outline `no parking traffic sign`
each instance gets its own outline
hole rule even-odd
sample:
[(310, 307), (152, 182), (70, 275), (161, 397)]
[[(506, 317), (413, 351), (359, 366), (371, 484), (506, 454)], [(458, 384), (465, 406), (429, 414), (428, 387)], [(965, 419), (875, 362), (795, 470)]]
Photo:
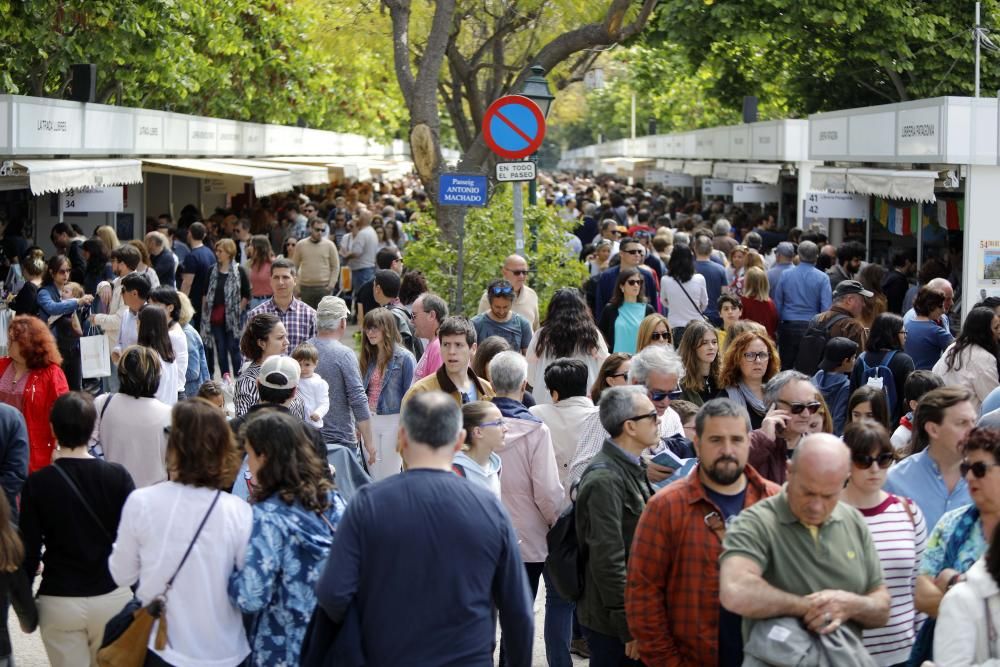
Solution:
[(532, 154), (540, 147), (545, 135), (545, 121), (544, 116), (536, 104), (528, 98), (520, 95), (508, 95), (495, 100), (486, 111), (483, 121), (484, 140), (492, 151), (500, 157), (510, 160), (519, 160)]

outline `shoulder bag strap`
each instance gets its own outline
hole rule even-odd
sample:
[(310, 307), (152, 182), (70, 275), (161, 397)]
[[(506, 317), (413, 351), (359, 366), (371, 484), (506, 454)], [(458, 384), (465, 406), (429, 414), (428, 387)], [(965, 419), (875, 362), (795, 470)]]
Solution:
[(61, 469), (57, 462), (53, 462), (50, 467), (54, 469), (60, 474), (77, 497), (86, 511), (98, 526), (109, 542), (113, 543), (114, 541), (110, 533), (84, 496), (77, 485), (67, 473)]
[(166, 584), (161, 597), (165, 597), (167, 593), (170, 589), (176, 577), (185, 563), (216, 504), (221, 494), (221, 491), (217, 491), (210, 505), (196, 531), (183, 556), (175, 571)]
[(996, 644), (997, 644), (998, 634), (993, 621), (992, 611), (989, 602), (989, 598), (984, 598), (985, 613), (988, 638), (988, 652), (989, 658), (994, 659), (997, 657)]
[(110, 393), (107, 398), (101, 409), (99, 417), (100, 420), (98, 424), (98, 442), (101, 442), (100, 432), (103, 422), (104, 416), (115, 393)]
[(710, 323), (708, 319), (689, 294), (686, 290), (681, 282), (674, 279), (696, 311), (698, 311), (705, 321)]

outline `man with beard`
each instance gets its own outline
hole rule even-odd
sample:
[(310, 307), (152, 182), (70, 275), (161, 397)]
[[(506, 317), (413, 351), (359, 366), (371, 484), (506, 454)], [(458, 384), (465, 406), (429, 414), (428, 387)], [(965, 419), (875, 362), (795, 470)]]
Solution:
[(721, 398), (708, 401), (696, 415), (694, 444), (699, 460), (694, 472), (651, 498), (638, 522), (628, 567), (626, 607), (629, 628), (637, 642), (644, 664), (669, 666), (700, 665), (738, 666), (742, 664), (741, 618), (722, 608), (719, 599), (719, 559), (726, 527), (742, 510), (781, 491), (747, 464), (750, 446), (750, 421), (745, 409), (730, 399)]

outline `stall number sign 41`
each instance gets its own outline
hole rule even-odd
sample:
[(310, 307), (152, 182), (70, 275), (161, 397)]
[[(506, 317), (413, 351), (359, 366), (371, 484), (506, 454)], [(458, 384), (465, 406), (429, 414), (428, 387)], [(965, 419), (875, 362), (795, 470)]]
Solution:
[(869, 197), (865, 195), (845, 193), (811, 191), (806, 194), (805, 211), (805, 216), (809, 218), (844, 219), (868, 219)]
[(497, 181), (528, 181), (535, 180), (536, 176), (536, 164), (532, 161), (519, 161), (515, 162), (500, 162), (496, 164), (496, 175)]

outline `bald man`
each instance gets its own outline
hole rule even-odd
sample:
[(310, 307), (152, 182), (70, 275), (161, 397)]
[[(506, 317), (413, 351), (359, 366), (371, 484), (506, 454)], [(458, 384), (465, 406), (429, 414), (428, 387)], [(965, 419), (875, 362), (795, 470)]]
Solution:
[(781, 493), (744, 510), (724, 536), (720, 573), (720, 597), (723, 607), (744, 617), (744, 642), (756, 624), (767, 618), (799, 617), (810, 632), (826, 635), (843, 627), (861, 638), (862, 629), (882, 627), (889, 621), (890, 599), (872, 537), (860, 513), (838, 501), (851, 466), (849, 450), (838, 438), (828, 434), (815, 434), (802, 439), (788, 464), (787, 485)]
[[(507, 257), (502, 267), (502, 277), (512, 285), (515, 294), (512, 306), (513, 312), (521, 316), (531, 324), (532, 330), (537, 330), (540, 325), (538, 298), (537, 293), (530, 287), (526, 283), (528, 272), (528, 265), (524, 257), (515, 254)], [(483, 313), (490, 309), (489, 303), (486, 292), (484, 291), (479, 304), (478, 313)]]

